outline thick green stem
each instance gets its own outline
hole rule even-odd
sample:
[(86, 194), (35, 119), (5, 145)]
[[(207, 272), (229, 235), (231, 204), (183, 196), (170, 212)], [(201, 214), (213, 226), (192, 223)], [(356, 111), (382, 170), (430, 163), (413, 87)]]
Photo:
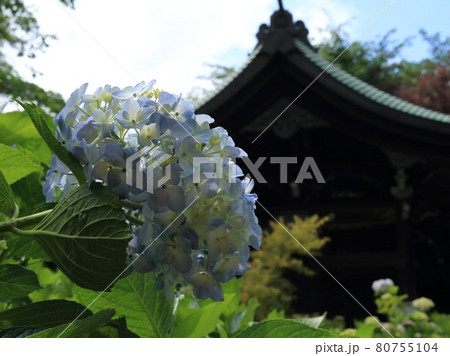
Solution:
[(0, 232), (12, 231), (13, 229), (28, 226), (33, 225), (39, 222), (52, 211), (51, 209), (42, 212), (23, 217), (17, 218), (13, 218), (9, 220), (0, 223)]

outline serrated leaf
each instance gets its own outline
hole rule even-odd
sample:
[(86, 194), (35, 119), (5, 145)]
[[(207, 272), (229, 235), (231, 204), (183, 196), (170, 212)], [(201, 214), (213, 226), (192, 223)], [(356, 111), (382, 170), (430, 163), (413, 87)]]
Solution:
[(0, 169), (0, 211), (4, 212), (9, 210), (13, 208), (14, 206), (14, 196), (10, 187), (5, 178), (3, 174)]
[(0, 331), (0, 338), (24, 338), (44, 330), (46, 329), (42, 327), (26, 326), (20, 326), (18, 327), (9, 327)]
[(84, 311), (84, 312), (80, 318), (83, 319), (92, 315), (92, 311), (86, 310), (84, 306), (75, 302), (64, 300), (52, 300), (37, 302), (0, 312), (0, 323), (6, 323), (10, 326), (19, 326), (30, 325), (48, 328), (72, 322), (76, 318)]
[(0, 144), (0, 168), (8, 184), (12, 184), (22, 178), (34, 172), (40, 171), (43, 168), (30, 160), (22, 153), (16, 149), (7, 146), (3, 144)]
[[(167, 300), (163, 290), (157, 290), (156, 285), (156, 277), (154, 273), (140, 274), (134, 271), (131, 275), (118, 281), (112, 290), (101, 295), (90, 308), (94, 311), (106, 308), (114, 308), (119, 316), (125, 316), (129, 330), (141, 337), (164, 337), (168, 336), (173, 322), (173, 317), (174, 303)], [(97, 294), (87, 290), (75, 287), (74, 293), (82, 303), (88, 305), (97, 297)]]
[(130, 237), (124, 213), (120, 204), (118, 196), (108, 188), (94, 183), (91, 187), (83, 186), (77, 188), (65, 195), (52, 211), (35, 227), (34, 231), (40, 231), (44, 233), (36, 233), (36, 239), (59, 269), (75, 283), (85, 288), (96, 290), (104, 290), (126, 267), (126, 248)]
[(257, 323), (242, 331), (235, 336), (239, 338), (337, 338), (338, 336), (329, 330), (314, 328), (298, 321), (290, 320), (281, 320), (270, 320)]
[(27, 295), (37, 289), (41, 288), (36, 275), (33, 271), (18, 265), (8, 264), (0, 265), (0, 299), (7, 300), (16, 299)]
[(100, 328), (111, 320), (111, 318), (115, 315), (115, 311), (109, 309), (107, 310), (103, 310), (95, 314), (85, 318), (81, 320), (76, 321), (71, 324), (69, 323), (65, 324), (55, 327), (47, 329), (29, 336), (31, 338), (55, 338), (59, 337), (64, 338), (74, 338), (81, 337), (86, 334), (94, 331)]
[(55, 138), (48, 126), (43, 116), (43, 113), (33, 105), (21, 102), (16, 100), (17, 103), (23, 107), (29, 116), (40, 135), (50, 149), (72, 172), (75, 176), (80, 184), (85, 184), (86, 182), (82, 166), (76, 158)]

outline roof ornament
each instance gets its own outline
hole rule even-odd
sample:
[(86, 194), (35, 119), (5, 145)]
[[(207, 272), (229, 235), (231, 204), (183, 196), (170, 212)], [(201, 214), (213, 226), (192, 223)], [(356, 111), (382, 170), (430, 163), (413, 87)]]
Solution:
[(300, 40), (312, 48), (313, 48), (307, 37), (308, 31), (305, 25), (302, 21), (297, 21), (294, 23), (292, 14), (284, 8), (282, 0), (278, 0), (279, 10), (276, 10), (272, 15), (270, 19), (270, 26), (262, 23), (256, 36), (258, 40), (258, 44), (267, 43), (267, 41), (272, 42), (283, 43), (287, 38)]

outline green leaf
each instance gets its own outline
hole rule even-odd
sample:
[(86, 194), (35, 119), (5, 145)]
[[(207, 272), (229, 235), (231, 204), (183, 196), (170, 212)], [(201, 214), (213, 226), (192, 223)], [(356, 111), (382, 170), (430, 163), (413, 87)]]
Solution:
[(35, 290), (40, 288), (36, 274), (32, 271), (18, 265), (7, 264), (3, 265), (0, 265), (0, 299), (6, 300), (15, 299), (26, 296), (27, 295)]
[(370, 323), (372, 324), (362, 324), (358, 326), (357, 331), (355, 336), (358, 338), (372, 338), (375, 330), (378, 326), (378, 324), (374, 323)]
[(260, 305), (256, 298), (251, 298), (247, 304), (242, 304), (238, 307), (237, 312), (231, 320), (230, 323), (230, 331), (232, 334), (238, 331), (246, 328), (254, 322), (254, 317), (256, 309)]
[(31, 173), (40, 171), (43, 168), (30, 160), (22, 153), (18, 150), (7, 146), (3, 144), (0, 144), (0, 168), (8, 184), (11, 184), (28, 175)]
[(0, 331), (0, 338), (24, 338), (44, 330), (46, 329), (42, 327), (27, 326), (23, 327), (24, 326), (20, 326), (18, 327), (11, 327), (1, 330)]
[(29, 175), (14, 183), (11, 187), (15, 197), (16, 203), (20, 208), (20, 212), (22, 216), (29, 215), (35, 212), (37, 206), (45, 203), (45, 198), (43, 193), (43, 189), (41, 177), (38, 173), (33, 173)]
[(24, 143), (28, 141), (36, 138), (40, 138), (39, 134), (34, 126), (31, 121), (30, 121), (26, 112), (11, 112), (7, 113), (0, 113), (0, 142), (8, 146)]
[(65, 195), (50, 213), (35, 227), (35, 237), (47, 254), (63, 273), (67, 275), (73, 282), (85, 288), (96, 290), (104, 290), (126, 267), (126, 248), (130, 238), (125, 216), (119, 201), (119, 197), (108, 188), (98, 184), (93, 184), (90, 188), (85, 185), (77, 188)]
[(200, 301), (200, 304), (190, 298), (186, 297), (180, 301), (177, 313), (175, 327), (173, 333), (173, 337), (203, 337), (214, 331), (220, 320), (220, 316), (228, 311), (228, 310), (232, 305), (235, 294), (224, 294), (224, 302), (219, 302), (207, 301), (207, 303)]
[(38, 132), (29, 118), (27, 112), (10, 112), (6, 113), (0, 114), (0, 142), (8, 146), (16, 145), (16, 147), (26, 155), (31, 160), (38, 164), (42, 163), (49, 164), (51, 157), (51, 152), (40, 136)]
[(14, 206), (14, 196), (10, 187), (5, 178), (3, 174), (0, 169), (0, 211), (4, 212), (9, 210), (13, 208)]
[(33, 105), (21, 102), (17, 100), (15, 101), (25, 109), (37, 130), (45, 142), (50, 149), (72, 172), (75, 176), (80, 184), (85, 184), (86, 180), (84, 175), (83, 168), (77, 159), (54, 137), (45, 120), (42, 112)]
[(310, 326), (315, 328), (319, 328), (323, 326), (326, 320), (326, 313), (325, 313), (322, 315), (317, 317), (307, 318), (296, 318), (295, 320), (303, 323)]
[(121, 317), (111, 321), (103, 327), (90, 334), (89, 337), (102, 338), (139, 338), (139, 336), (129, 330), (127, 326), (126, 317)]
[[(45, 203), (44, 195), (42, 193), (42, 184), (41, 184), (38, 173), (33, 173), (14, 183), (11, 187), (14, 194), (16, 203), (20, 208), (20, 212), (22, 216), (34, 214), (46, 210), (52, 209), (56, 203)], [(4, 258), (13, 258), (14, 260), (18, 260), (30, 258), (37, 259), (49, 259), (42, 247), (36, 240), (27, 236), (18, 235), (10, 232), (6, 232), (2, 234), (8, 244), (9, 248)]]
[(23, 259), (31, 258), (36, 259), (49, 259), (45, 252), (38, 242), (34, 239), (27, 236), (22, 236), (14, 234), (15, 233), (6, 232), (2, 234), (8, 246), (8, 250), (5, 251), (5, 258), (10, 258), (19, 261)]
[(44, 327), (48, 328), (72, 322), (76, 318), (84, 311), (85, 311), (80, 318), (83, 319), (92, 315), (92, 311), (86, 310), (84, 306), (75, 302), (64, 300), (53, 300), (49, 301), (37, 302), (23, 306), (7, 310), (0, 313), (0, 323), (7, 324), (10, 326), (21, 326), (28, 325)]
[(324, 329), (314, 328), (298, 321), (290, 320), (281, 320), (272, 320), (260, 322), (253, 325), (239, 333), (234, 337), (243, 338), (337, 338), (338, 336), (332, 332)]
[(71, 324), (69, 323), (48, 329), (37, 333), (28, 337), (35, 338), (58, 338), (56, 337), (72, 338), (81, 337), (86, 334), (94, 331), (100, 328), (111, 320), (111, 319), (115, 314), (115, 310), (107, 309), (85, 318), (81, 320), (76, 321)]
[[(156, 289), (156, 274), (152, 273), (140, 274), (134, 271), (131, 275), (118, 281), (114, 287), (110, 292), (103, 293), (99, 299), (89, 308), (94, 311), (106, 308), (114, 308), (119, 316), (125, 316), (129, 330), (141, 337), (165, 337), (169, 335), (173, 322), (174, 303), (167, 300), (164, 291)], [(97, 294), (87, 290), (75, 287), (74, 292), (82, 304), (89, 305), (97, 296)]]
[(277, 311), (279, 310), (273, 310), (266, 316), (265, 320), (279, 319), (283, 319), (285, 315), (285, 314), (284, 310)]

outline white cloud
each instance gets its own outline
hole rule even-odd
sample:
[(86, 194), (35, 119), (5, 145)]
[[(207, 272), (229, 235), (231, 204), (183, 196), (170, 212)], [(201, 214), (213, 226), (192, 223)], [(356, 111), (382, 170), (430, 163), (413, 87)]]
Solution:
[[(17, 66), (23, 75), (46, 89), (60, 92), (66, 97), (84, 82), (90, 82), (90, 91), (105, 84), (124, 86), (134, 84), (135, 80), (157, 79), (159, 87), (174, 92), (188, 92), (192, 87), (206, 84), (196, 78), (207, 70), (203, 63), (220, 63), (226, 65), (238, 65), (244, 62), (248, 53), (253, 49), (256, 43), (255, 35), (261, 22), (268, 23), (271, 14), (277, 7), (276, 0), (208, 0), (192, 0), (188, 1), (174, 0), (159, 1), (129, 0), (125, 1), (107, 0), (76, 0), (76, 11), (63, 9), (58, 1), (27, 0), (26, 4), (32, 4), (43, 32), (56, 34), (59, 39), (51, 42), (49, 49), (32, 61), (23, 61)], [(356, 12), (340, 5), (337, 0), (322, 0), (319, 5), (313, 0), (285, 1), (285, 8), (292, 12), (295, 19), (303, 19), (315, 39), (321, 36), (316, 29), (325, 27), (328, 20), (321, 8), (328, 8), (337, 24), (347, 20)], [(25, 66), (30, 64), (44, 75), (33, 79)]]

